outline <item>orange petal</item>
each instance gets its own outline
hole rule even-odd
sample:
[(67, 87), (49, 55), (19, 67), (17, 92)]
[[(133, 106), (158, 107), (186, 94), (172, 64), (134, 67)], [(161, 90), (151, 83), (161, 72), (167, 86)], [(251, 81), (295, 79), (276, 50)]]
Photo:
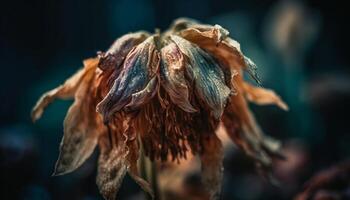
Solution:
[(97, 62), (90, 60), (84, 62), (86, 65), (85, 69), (87, 70), (75, 94), (75, 101), (68, 111), (64, 121), (64, 136), (61, 143), (60, 150), (60, 154), (55, 169), (54, 175), (60, 175), (68, 173), (75, 170), (77, 168), (93, 153), (100, 133), (106, 130), (103, 124), (100, 116), (96, 114), (94, 100), (92, 95), (94, 91), (93, 83), (95, 75), (95, 70), (97, 66)]
[(253, 86), (248, 83), (243, 83), (243, 87), (245, 94), (246, 98), (250, 101), (255, 103), (259, 105), (276, 105), (282, 109), (287, 111), (288, 110), (288, 106), (286, 104), (275, 92), (271, 90)]
[(40, 98), (32, 110), (31, 115), (31, 117), (34, 122), (39, 119), (42, 115), (46, 107), (56, 99), (66, 99), (73, 98), (76, 91), (81, 83), (83, 78), (85, 75), (95, 63), (95, 67), (98, 60), (93, 58), (94, 59), (88, 59), (84, 61), (84, 64), (85, 68), (80, 70), (68, 79), (67, 79), (63, 85), (58, 86), (58, 87), (47, 92), (43, 95)]

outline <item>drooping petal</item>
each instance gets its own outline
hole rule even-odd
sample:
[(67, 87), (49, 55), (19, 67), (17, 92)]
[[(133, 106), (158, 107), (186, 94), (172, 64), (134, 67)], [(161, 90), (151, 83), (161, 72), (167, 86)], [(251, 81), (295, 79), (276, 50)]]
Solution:
[(261, 83), (261, 81), (257, 71), (258, 68), (254, 62), (249, 58), (245, 56), (244, 58), (246, 66), (246, 68), (245, 68), (249, 75), (260, 85)]
[(176, 35), (172, 35), (171, 38), (185, 55), (186, 55), (189, 60), (189, 64), (187, 69), (193, 78), (195, 86), (195, 90), (201, 101), (208, 106), (210, 111), (216, 119), (220, 118), (224, 110), (227, 100), (231, 93), (231, 89), (226, 86), (225, 81), (224, 74), (222, 70), (215, 60), (207, 53), (202, 50), (197, 46), (192, 44), (188, 41)]
[(203, 136), (202, 141), (201, 139), (203, 149), (200, 155), (202, 172), (202, 178), (204, 185), (209, 192), (210, 200), (216, 200), (220, 199), (221, 190), (221, 186), (223, 175), (223, 153), (224, 155), (222, 144), (219, 138), (214, 133), (210, 133), (210, 134)]
[(112, 200), (116, 199), (116, 195), (127, 172), (127, 168), (125, 156), (125, 151), (121, 148), (114, 148), (105, 152), (101, 152), (98, 163), (98, 168), (96, 182), (101, 194), (103, 195), (104, 199), (108, 200)]
[(82, 81), (88, 72), (95, 69), (98, 59), (94, 58), (84, 60), (84, 68), (75, 73), (75, 74), (65, 81), (65, 83), (56, 88), (49, 91), (42, 95), (32, 110), (31, 115), (31, 117), (34, 122), (39, 119), (42, 115), (46, 107), (56, 99), (66, 99), (73, 98), (76, 92)]
[(212, 26), (206, 30), (200, 30), (197, 28), (193, 27), (183, 30), (179, 33), (180, 36), (196, 44), (210, 53), (215, 57), (220, 60), (230, 64), (229, 66), (231, 66), (238, 70), (245, 66), (244, 58), (241, 52), (240, 48), (240, 44), (236, 41), (232, 39), (227, 37), (229, 31), (218, 26)]
[[(104, 99), (98, 104), (97, 109), (104, 117), (105, 122), (109, 120), (114, 113), (120, 111), (126, 105), (131, 101), (132, 95), (146, 88), (148, 83), (155, 75), (159, 67), (159, 54), (156, 49), (155, 42), (155, 36), (152, 36), (140, 44), (130, 52), (124, 62), (123, 68), (121, 72), (115, 81), (111, 89)], [(149, 92), (150, 95), (154, 94), (153, 92)], [(148, 97), (149, 100), (152, 97)]]
[(275, 92), (271, 90), (253, 86), (248, 83), (243, 83), (243, 87), (245, 94), (246, 98), (250, 101), (255, 103), (259, 105), (276, 105), (282, 109), (284, 110), (288, 110), (288, 106), (287, 105)]
[(158, 90), (158, 88), (159, 86), (157, 77), (153, 77), (148, 83), (144, 89), (140, 91), (133, 94), (132, 95), (130, 103), (127, 104), (126, 107), (131, 109), (135, 109), (147, 103), (154, 97)]
[(243, 96), (241, 91), (239, 91), (238, 95), (230, 97), (232, 98), (230, 102), (225, 111), (223, 118), (223, 123), (226, 129), (228, 134), (235, 144), (241, 149), (248, 155), (257, 161), (258, 165), (266, 169), (270, 169), (272, 162), (272, 157), (276, 156), (280, 158), (282, 155), (280, 151), (280, 143), (277, 141), (264, 135), (260, 128), (256, 122), (248, 107), (247, 103)]
[(31, 115), (33, 122), (37, 121), (42, 115), (46, 107), (56, 99), (58, 98), (61, 99), (66, 99), (73, 98), (76, 90), (78, 87), (84, 74), (84, 70), (81, 69), (72, 76), (62, 85), (45, 93), (45, 94), (41, 96), (32, 110)]
[(107, 52), (103, 53), (99, 53), (99, 56), (100, 60), (98, 66), (99, 68), (103, 70), (114, 69), (115, 67), (119, 67), (123, 62), (125, 58), (132, 49), (133, 48), (137, 45), (144, 41), (149, 35), (147, 32), (141, 31), (140, 32), (132, 33), (127, 34), (117, 39), (108, 50)]
[(75, 94), (75, 101), (68, 111), (64, 121), (64, 135), (60, 147), (60, 154), (56, 164), (54, 175), (62, 175), (73, 171), (79, 167), (93, 152), (97, 143), (98, 137), (101, 132), (105, 131), (101, 117), (96, 113), (94, 100), (92, 95), (93, 93), (93, 82), (95, 75), (95, 70), (97, 66), (97, 59), (94, 59), (84, 63), (87, 70)]
[(188, 28), (181, 31), (179, 33), (182, 37), (198, 45), (202, 48), (209, 52), (227, 66), (239, 71), (242, 69), (246, 70), (251, 77), (259, 84), (261, 84), (260, 78), (258, 76), (257, 71), (257, 67), (254, 62), (253, 62), (241, 52), (240, 45), (239, 43), (228, 36), (229, 32), (225, 29), (218, 25), (212, 26), (207, 25), (203, 27), (197, 25), (193, 25)]
[(171, 101), (182, 109), (187, 112), (194, 112), (198, 111), (191, 105), (189, 98), (189, 89), (187, 83), (185, 79), (185, 71), (188, 64), (186, 62), (183, 54), (175, 43), (172, 42), (166, 46), (161, 49), (161, 56), (162, 60), (160, 68), (160, 73), (161, 81), (162, 85), (170, 97)]

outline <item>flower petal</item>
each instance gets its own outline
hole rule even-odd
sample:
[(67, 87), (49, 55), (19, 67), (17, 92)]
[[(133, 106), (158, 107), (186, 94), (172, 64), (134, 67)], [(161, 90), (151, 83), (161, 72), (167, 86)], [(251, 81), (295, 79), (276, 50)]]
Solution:
[(42, 115), (46, 107), (56, 99), (58, 98), (61, 99), (66, 99), (73, 98), (75, 93), (82, 81), (84, 77), (96, 64), (99, 60), (95, 58), (91, 58), (84, 61), (84, 69), (81, 69), (68, 79), (66, 80), (64, 84), (58, 87), (47, 92), (43, 95), (40, 98), (32, 110), (31, 115), (31, 117), (34, 122), (39, 119)]
[(195, 45), (184, 39), (176, 35), (172, 35), (171, 38), (185, 55), (186, 55), (190, 62), (187, 69), (194, 78), (195, 90), (200, 99), (200, 101), (205, 103), (209, 108), (210, 111), (216, 119), (220, 118), (224, 110), (227, 101), (232, 91), (226, 85), (223, 71), (213, 58), (207, 53)]
[(127, 167), (125, 157), (125, 151), (121, 148), (113, 148), (111, 150), (101, 153), (99, 158), (97, 175), (96, 182), (101, 193), (106, 200), (114, 200), (121, 185), (122, 181), (125, 176), (127, 171)]
[[(124, 62), (123, 68), (121, 72), (115, 81), (111, 89), (104, 99), (97, 105), (97, 109), (104, 117), (105, 122), (109, 120), (114, 113), (119, 111), (126, 105), (130, 102), (133, 94), (138, 92), (142, 90), (146, 87), (148, 83), (154, 76), (159, 67), (159, 54), (156, 49), (155, 42), (155, 36), (151, 36), (146, 40), (131, 51), (128, 55)], [(153, 94), (152, 92), (148, 94)]]
[(288, 110), (288, 106), (287, 105), (275, 92), (271, 90), (253, 86), (248, 83), (243, 83), (243, 86), (246, 98), (250, 101), (255, 103), (259, 105), (272, 105), (270, 104), (276, 105), (282, 109), (284, 110)]
[(87, 70), (75, 94), (75, 101), (68, 111), (64, 121), (64, 136), (61, 143), (60, 149), (60, 153), (55, 169), (54, 175), (62, 175), (73, 171), (81, 165), (93, 152), (97, 143), (98, 135), (106, 129), (103, 126), (101, 117), (95, 112), (95, 105), (92, 94), (94, 87), (92, 86), (95, 75), (95, 70), (97, 66), (97, 59), (93, 62), (85, 62)]
[(171, 43), (161, 49), (161, 56), (162, 60), (160, 68), (161, 78), (162, 85), (170, 97), (171, 101), (185, 111), (191, 113), (197, 111), (191, 104), (189, 98), (189, 89), (184, 75), (186, 68), (187, 63), (185, 61), (183, 54), (175, 43)]
[(258, 164), (266, 169), (270, 169), (272, 162), (272, 156), (282, 157), (280, 150), (280, 143), (277, 141), (264, 135), (260, 128), (256, 122), (248, 107), (247, 103), (243, 96), (241, 90), (236, 96), (232, 96), (231, 102), (227, 107), (224, 114), (223, 119), (223, 123), (226, 129), (228, 134), (235, 144), (241, 149), (248, 155), (257, 161)]
[(104, 71), (110, 69), (114, 69), (115, 67), (119, 67), (123, 62), (128, 53), (137, 45), (144, 41), (149, 35), (147, 32), (141, 31), (140, 32), (132, 33), (127, 34), (117, 39), (108, 50), (106, 53), (99, 53), (99, 56), (100, 60), (98, 66), (98, 67)]
[(239, 43), (228, 36), (229, 32), (225, 29), (218, 25), (212, 26), (207, 25), (204, 27), (193, 25), (188, 28), (181, 31), (179, 33), (182, 37), (198, 45), (210, 53), (215, 57), (221, 61), (226, 65), (240, 71), (242, 69), (246, 70), (251, 77), (259, 84), (261, 84), (260, 78), (258, 77), (257, 70), (257, 66), (247, 57), (245, 57), (241, 51)]
[(221, 186), (223, 175), (223, 156), (224, 154), (222, 144), (219, 138), (214, 134), (216, 133), (212, 133), (207, 135), (203, 136), (202, 141), (201, 140), (203, 149), (200, 155), (201, 160), (202, 176), (203, 181), (204, 185), (209, 193), (211, 200), (215, 200), (220, 199), (221, 190)]
[(129, 108), (133, 110), (138, 108), (147, 103), (154, 97), (158, 90), (159, 85), (158, 82), (157, 77), (153, 77), (148, 83), (144, 89), (140, 91), (133, 94), (132, 95), (130, 103), (127, 104), (126, 107)]
[(42, 115), (46, 107), (56, 99), (56, 98), (63, 99), (73, 98), (75, 92), (77, 88), (81, 81), (84, 72), (83, 70), (79, 70), (62, 85), (45, 93), (45, 94), (41, 96), (32, 110), (31, 115), (31, 117), (33, 121), (34, 122), (41, 118)]

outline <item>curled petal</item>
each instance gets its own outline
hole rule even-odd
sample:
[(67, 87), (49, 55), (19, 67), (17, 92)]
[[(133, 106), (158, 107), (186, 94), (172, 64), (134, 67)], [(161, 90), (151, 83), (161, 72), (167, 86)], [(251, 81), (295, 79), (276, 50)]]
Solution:
[(83, 70), (80, 70), (71, 77), (62, 85), (54, 89), (47, 92), (43, 95), (41, 97), (36, 104), (33, 109), (31, 113), (31, 117), (34, 122), (39, 119), (42, 115), (46, 107), (57, 98), (62, 99), (72, 98), (73, 97), (76, 90), (81, 81), (81, 79), (84, 73)]
[(198, 30), (198, 31), (202, 32), (203, 35), (209, 38), (215, 38), (217, 42), (218, 43), (225, 39), (229, 35), (229, 31), (225, 29), (219, 25), (213, 25), (215, 26), (205, 24), (201, 24), (197, 21), (193, 19), (185, 18), (180, 18), (175, 20), (173, 24), (169, 27), (171, 32), (176, 34), (179, 32), (189, 28)]
[(186, 39), (198, 45), (202, 48), (211, 53), (215, 57), (220, 60), (226, 65), (231, 67), (237, 70), (243, 69), (247, 71), (250, 76), (259, 84), (261, 84), (260, 78), (257, 73), (257, 66), (247, 57), (245, 57), (241, 51), (239, 43), (231, 38), (228, 37), (229, 32), (225, 29), (218, 25), (212, 26), (207, 26), (203, 28), (193, 25), (186, 29), (182, 30), (179, 34)]
[(128, 53), (137, 45), (145, 40), (149, 35), (147, 32), (139, 31), (141, 32), (131, 33), (127, 34), (117, 39), (108, 50), (106, 53), (99, 53), (99, 56), (100, 60), (98, 66), (99, 68), (103, 70), (114, 69), (115, 67), (119, 67), (123, 62)]
[(240, 46), (238, 42), (232, 39), (227, 37), (228, 31), (226, 33), (226, 30), (211, 26), (211, 29), (207, 30), (199, 29), (193, 27), (183, 30), (179, 33), (182, 37), (196, 44), (210, 53), (216, 58), (221, 61), (225, 63), (225, 65), (230, 66), (237, 70), (242, 69), (246, 64), (244, 60), (244, 57), (240, 49)]
[(155, 36), (152, 36), (140, 44), (130, 52), (124, 62), (123, 68), (121, 72), (114, 82), (113, 86), (104, 99), (98, 104), (97, 109), (104, 117), (105, 122), (109, 120), (112, 115), (116, 112), (120, 111), (126, 105), (131, 101), (132, 95), (146, 88), (149, 82), (155, 75), (158, 69), (159, 65), (159, 54), (156, 49), (155, 42)]
[(154, 97), (158, 90), (158, 88), (159, 86), (157, 77), (153, 77), (148, 83), (144, 89), (140, 91), (133, 94), (132, 95), (130, 103), (127, 104), (126, 107), (132, 109), (136, 109), (147, 103)]
[(227, 101), (232, 91), (226, 85), (223, 71), (213, 58), (210, 55), (188, 41), (177, 36), (173, 35), (171, 38), (185, 55), (186, 55), (189, 60), (188, 70), (189, 70), (191, 75), (194, 78), (195, 90), (199, 97), (200, 101), (204, 102), (211, 112), (216, 119), (220, 118), (224, 110)]
[(197, 110), (193, 107), (189, 101), (189, 89), (184, 74), (186, 69), (186, 65), (189, 65), (185, 61), (183, 54), (175, 43), (171, 43), (161, 49), (161, 55), (162, 61), (160, 69), (162, 85), (169, 95), (173, 103), (177, 105), (182, 109), (187, 112), (196, 112)]
[(250, 101), (255, 103), (259, 105), (272, 105), (270, 104), (276, 105), (282, 109), (284, 110), (288, 110), (288, 106), (287, 105), (274, 91), (267, 89), (266, 89), (259, 87), (255, 87), (247, 83), (243, 83), (243, 86), (246, 98)]
[(47, 92), (43, 95), (40, 98), (32, 110), (31, 115), (31, 117), (34, 122), (39, 119), (42, 115), (46, 107), (56, 99), (66, 99), (73, 98), (75, 93), (82, 81), (87, 72), (90, 71), (93, 66), (95, 66), (98, 61), (98, 59), (92, 58), (93, 59), (88, 59), (84, 61), (84, 69), (81, 69), (68, 79), (66, 80), (64, 84), (58, 87)]
[(261, 83), (261, 81), (258, 75), (257, 71), (258, 67), (256, 65), (252, 60), (247, 57), (244, 57), (246, 65), (246, 70), (251, 77), (260, 85)]
[(98, 137), (101, 132), (105, 131), (101, 118), (95, 111), (94, 103), (92, 95), (93, 86), (92, 86), (95, 73), (95, 69), (97, 65), (97, 61), (93, 63), (84, 63), (88, 65), (86, 68), (93, 67), (86, 72), (75, 94), (75, 100), (73, 104), (69, 109), (64, 121), (64, 134), (60, 148), (60, 154), (56, 164), (54, 175), (62, 175), (73, 171), (81, 165), (93, 152), (97, 143)]

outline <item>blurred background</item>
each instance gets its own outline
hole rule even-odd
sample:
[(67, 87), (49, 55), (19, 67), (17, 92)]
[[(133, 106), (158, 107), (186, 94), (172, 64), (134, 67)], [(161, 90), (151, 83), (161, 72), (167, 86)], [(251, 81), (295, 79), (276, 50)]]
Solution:
[[(240, 199), (244, 200), (267, 199), (292, 199), (302, 190), (305, 183), (317, 172), (348, 159), (350, 155), (350, 119), (349, 114), (350, 108), (349, 17), (346, 2), (310, 0), (306, 1), (284, 1), (268, 0), (264, 1), (212, 0), (179, 0), (175, 1), (149, 0), (102, 0), (98, 1), (84, 0), (31, 0), (13, 0), (1, 2), (0, 37), (1, 86), (0, 93), (0, 199), (53, 200), (57, 199), (88, 200), (102, 199), (98, 192), (95, 182), (96, 168), (96, 154), (76, 172), (60, 177), (51, 177), (58, 154), (59, 145), (62, 135), (62, 122), (71, 101), (57, 101), (49, 107), (41, 120), (32, 125), (30, 118), (30, 110), (41, 94), (61, 83), (81, 66), (83, 59), (95, 56), (98, 50), (105, 51), (115, 39), (126, 33), (142, 29), (153, 32), (155, 28), (165, 29), (175, 18), (182, 17), (195, 18), (205, 23), (219, 24), (228, 29), (232, 37), (241, 43), (241, 50), (259, 66), (259, 71), (264, 87), (274, 89), (290, 106), (290, 112), (284, 112), (272, 106), (262, 107), (252, 106), (258, 121), (266, 133), (283, 141), (287, 161), (276, 163), (275, 174), (282, 184), (279, 188), (266, 183), (257, 173), (252, 162), (234, 148), (228, 147), (225, 157), (225, 175), (223, 187), (223, 199)], [(142, 199), (139, 187), (127, 177), (118, 195), (119, 199)], [(188, 193), (195, 193), (199, 178), (197, 173), (191, 173), (183, 180)], [(349, 186), (344, 193), (350, 194)]]

